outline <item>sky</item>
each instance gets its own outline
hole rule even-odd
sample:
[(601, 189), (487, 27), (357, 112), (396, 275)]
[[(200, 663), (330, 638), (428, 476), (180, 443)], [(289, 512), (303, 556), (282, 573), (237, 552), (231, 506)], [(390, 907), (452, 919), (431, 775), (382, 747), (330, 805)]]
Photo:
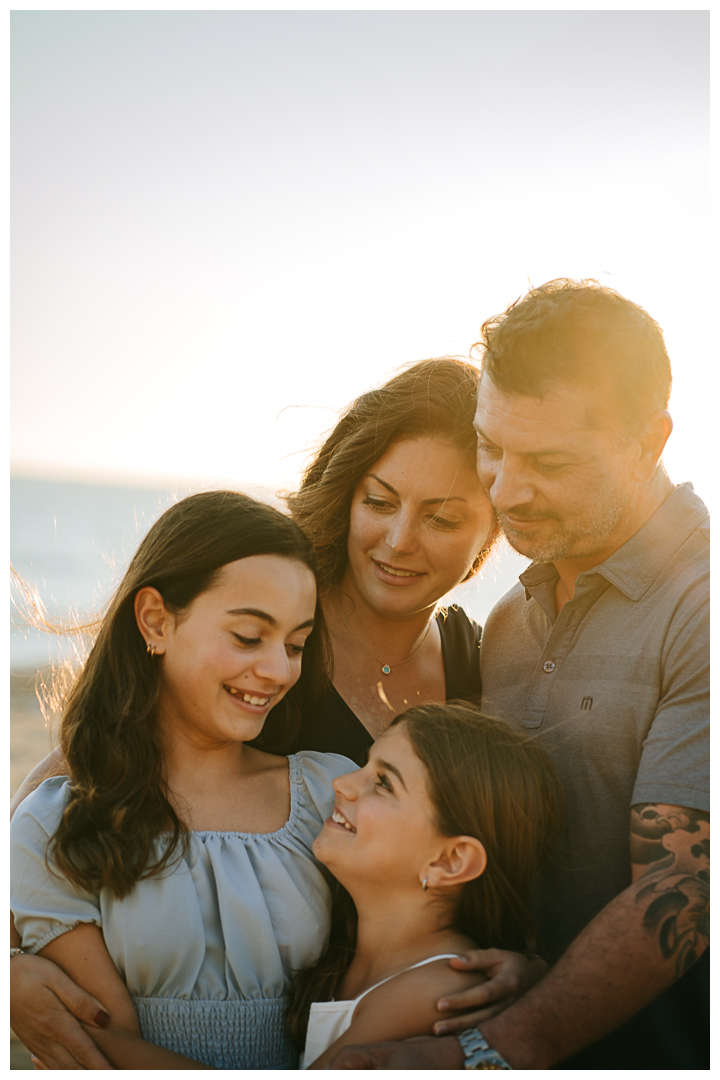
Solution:
[(710, 367), (709, 192), (707, 171), (709, 14), (705, 11), (149, 11), (13, 11), (11, 18), (12, 91), (11, 464), (15, 474), (154, 483), (166, 477), (292, 489), (311, 449), (349, 401), (402, 366), (432, 355), (467, 355), (483, 321), (533, 286), (559, 276), (596, 278), (644, 306), (663, 328), (673, 365), (675, 430), (664, 459), (673, 481), (693, 480), (706, 501), (710, 482)]

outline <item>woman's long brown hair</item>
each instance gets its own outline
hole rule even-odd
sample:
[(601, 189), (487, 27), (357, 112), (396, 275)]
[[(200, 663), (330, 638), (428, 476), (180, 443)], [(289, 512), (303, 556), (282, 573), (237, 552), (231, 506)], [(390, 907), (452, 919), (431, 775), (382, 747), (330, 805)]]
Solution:
[[(346, 566), (351, 501), (357, 484), (391, 444), (406, 439), (434, 437), (450, 442), (475, 469), (476, 437), (473, 426), (479, 375), (477, 367), (451, 356), (421, 361), (401, 372), (383, 385), (360, 396), (349, 406), (304, 473), (300, 489), (287, 497), (287, 504), (293, 517), (313, 541), (318, 565), (318, 585), (323, 589), (340, 581)], [(490, 546), (478, 554), (467, 576), (477, 572)]]
[[(531, 887), (538, 869), (550, 853), (559, 835), (564, 805), (561, 785), (547, 755), (532, 738), (520, 734), (504, 722), (484, 716), (465, 701), (415, 706), (394, 719), (391, 726), (404, 725), (416, 753), (427, 770), (428, 786), (440, 832), (447, 836), (470, 835), (481, 841), (487, 852), (486, 871), (462, 887), (453, 918), (454, 929), (475, 941), (479, 946), (532, 951), (536, 948), (535, 931), (529, 908)], [(296, 976), (289, 1019), (290, 1031), (299, 1046), (303, 1044), (311, 1003), (331, 999), (354, 954), (357, 918), (350, 895), (338, 883), (328, 948), (317, 964)]]
[[(71, 775), (71, 796), (51, 847), (56, 866), (78, 888), (96, 891), (107, 886), (118, 898), (128, 894), (139, 880), (159, 873), (182, 852), (188, 833), (168, 797), (156, 717), (163, 659), (150, 657), (134, 616), (134, 598), (147, 585), (159, 590), (168, 609), (181, 614), (199, 594), (207, 590), (223, 565), (254, 555), (274, 554), (305, 563), (314, 573), (315, 563), (311, 545), (299, 526), (275, 509), (234, 491), (216, 491), (192, 495), (168, 509), (153, 525), (140, 544), (107, 611), (86, 662), (67, 697), (61, 724), (61, 744)], [(318, 707), (327, 691), (328, 648), (321, 610), (317, 605), (314, 628), (304, 651), (301, 678), (273, 711), (275, 732), (288, 743), (300, 725), (299, 707)], [(158, 849), (159, 834), (170, 834)]]

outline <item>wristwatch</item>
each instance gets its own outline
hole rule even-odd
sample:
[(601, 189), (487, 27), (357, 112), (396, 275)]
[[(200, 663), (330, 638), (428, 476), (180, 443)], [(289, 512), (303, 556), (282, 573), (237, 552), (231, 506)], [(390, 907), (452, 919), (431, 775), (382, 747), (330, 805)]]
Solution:
[(464, 1068), (469, 1069), (513, 1069), (495, 1049), (491, 1048), (478, 1028), (468, 1028), (457, 1035), (465, 1057)]

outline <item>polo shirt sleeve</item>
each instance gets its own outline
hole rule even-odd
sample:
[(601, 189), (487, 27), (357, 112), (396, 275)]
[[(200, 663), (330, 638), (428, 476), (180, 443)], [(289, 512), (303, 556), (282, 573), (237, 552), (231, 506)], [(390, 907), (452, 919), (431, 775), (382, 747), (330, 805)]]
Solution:
[(641, 760), (633, 791), (632, 805), (657, 802), (709, 811), (709, 699), (710, 677), (709, 638), (709, 578), (706, 574), (693, 583), (678, 606), (665, 639), (661, 693), (655, 717), (642, 748)]

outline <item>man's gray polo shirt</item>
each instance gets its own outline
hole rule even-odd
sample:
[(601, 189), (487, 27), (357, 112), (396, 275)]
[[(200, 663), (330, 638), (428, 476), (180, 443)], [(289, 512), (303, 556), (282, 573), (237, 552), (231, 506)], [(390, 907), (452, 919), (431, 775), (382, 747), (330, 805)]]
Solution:
[(630, 884), (629, 811), (636, 803), (659, 802), (709, 810), (709, 523), (707, 509), (688, 483), (676, 487), (648, 522), (606, 562), (579, 576), (573, 600), (556, 616), (554, 596), (557, 573), (552, 564), (532, 564), (490, 613), (481, 643), (483, 710), (538, 738), (557, 768), (566, 796), (566, 826), (554, 858), (542, 873), (534, 911), (543, 942), (553, 960), (609, 901)]

